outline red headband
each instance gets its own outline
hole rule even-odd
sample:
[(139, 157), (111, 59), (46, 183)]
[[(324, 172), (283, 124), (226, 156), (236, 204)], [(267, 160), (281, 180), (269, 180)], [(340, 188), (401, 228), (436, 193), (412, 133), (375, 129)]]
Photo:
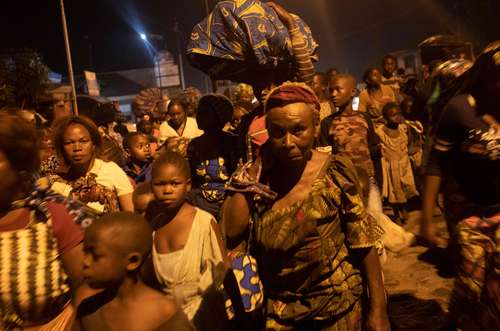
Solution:
[(309, 89), (309, 88), (297, 85), (284, 85), (270, 92), (271, 94), (268, 96), (265, 109), (266, 113), (270, 109), (277, 107), (282, 107), (289, 104), (296, 103), (304, 103), (313, 105), (318, 111), (320, 108), (320, 104), (318, 99), (312, 90)]

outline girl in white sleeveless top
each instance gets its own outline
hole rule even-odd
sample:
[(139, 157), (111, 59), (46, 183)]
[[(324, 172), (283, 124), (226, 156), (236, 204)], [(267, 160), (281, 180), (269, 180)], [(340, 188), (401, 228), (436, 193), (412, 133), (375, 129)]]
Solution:
[(180, 155), (172, 152), (167, 152), (154, 161), (152, 168), (152, 178), (151, 185), (155, 200), (148, 206), (146, 217), (154, 228), (152, 258), (156, 277), (164, 292), (174, 296), (187, 316), (199, 330), (224, 330), (223, 324), (219, 319), (225, 320), (224, 305), (222, 298), (222, 283), (227, 269), (226, 256), (220, 231), (212, 215), (198, 208), (194, 207), (185, 201), (185, 196), (191, 187), (189, 163)]

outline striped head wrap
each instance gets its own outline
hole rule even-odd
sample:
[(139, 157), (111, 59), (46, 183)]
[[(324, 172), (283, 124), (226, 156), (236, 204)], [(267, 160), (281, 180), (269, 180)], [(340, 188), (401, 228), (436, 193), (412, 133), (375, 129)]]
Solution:
[(313, 90), (307, 85), (303, 83), (295, 83), (287, 82), (271, 90), (267, 95), (264, 102), (264, 109), (267, 113), (271, 108), (282, 107), (294, 103), (305, 103), (311, 105), (316, 111), (320, 111), (320, 103)]

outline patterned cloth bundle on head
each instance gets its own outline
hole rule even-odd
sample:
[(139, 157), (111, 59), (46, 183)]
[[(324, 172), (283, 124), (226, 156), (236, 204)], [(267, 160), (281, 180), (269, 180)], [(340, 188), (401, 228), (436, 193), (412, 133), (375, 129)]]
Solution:
[[(243, 82), (254, 83), (260, 79), (258, 71), (269, 70), (276, 71), (277, 68), (283, 68), (286, 74), (292, 75), (291, 66), (293, 55), (290, 37), (287, 29), (282, 23), (275, 12), (263, 2), (256, 0), (229, 0), (218, 2), (211, 14), (201, 22), (194, 27), (187, 50), (188, 59), (192, 65), (206, 73), (213, 79), (225, 79)], [(310, 29), (303, 20), (294, 14), (298, 27), (303, 36), (312, 59), (317, 60), (315, 53), (318, 45), (313, 38)], [(283, 77), (283, 81), (291, 79), (293, 77)]]
[(165, 112), (166, 110), (169, 99), (168, 96), (164, 95), (159, 88), (147, 88), (147, 89), (140, 91), (134, 99), (132, 107), (134, 114), (137, 118), (141, 118), (145, 115), (152, 117), (151, 120), (155, 119), (161, 116), (161, 112)]

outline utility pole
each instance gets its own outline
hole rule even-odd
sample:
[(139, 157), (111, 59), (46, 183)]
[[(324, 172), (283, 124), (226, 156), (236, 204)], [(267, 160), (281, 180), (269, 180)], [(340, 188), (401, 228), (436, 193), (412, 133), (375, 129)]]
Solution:
[(64, 6), (64, 0), (60, 0), (61, 14), (63, 29), (66, 53), (68, 70), (68, 75), (71, 86), (71, 90), (73, 110), (74, 115), (78, 115), (78, 111), (76, 95), (76, 90), (73, 70), (71, 54), (67, 27), (65, 11)]
[(158, 85), (161, 93), (163, 93), (162, 78), (161, 67), (160, 56), (160, 51), (155, 51), (155, 64), (158, 69), (157, 71), (158, 77)]
[(181, 43), (180, 32), (177, 20), (175, 20), (174, 25), (174, 31), (176, 34), (177, 43), (178, 55), (179, 68), (181, 87), (183, 91), (185, 88), (184, 68), (183, 63), (183, 56), (182, 52)]

